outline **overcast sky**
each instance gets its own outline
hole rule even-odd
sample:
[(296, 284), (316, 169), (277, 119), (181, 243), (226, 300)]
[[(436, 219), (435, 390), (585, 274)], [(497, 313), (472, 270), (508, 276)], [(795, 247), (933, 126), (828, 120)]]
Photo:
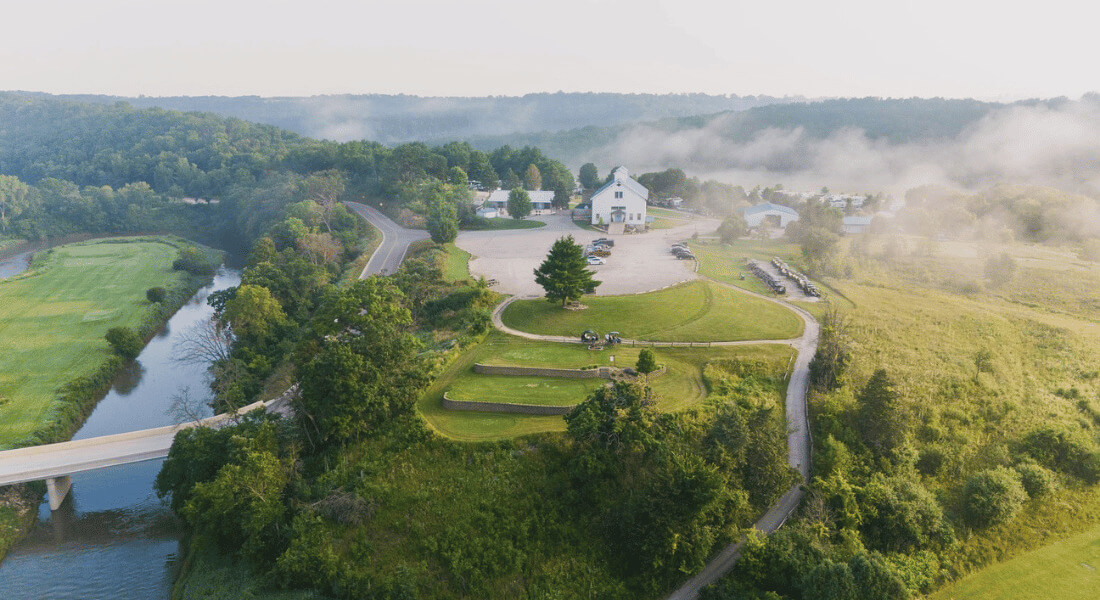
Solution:
[(992, 99), (1069, 96), (1100, 90), (1099, 7), (1081, 0), (1016, 1), (908, 0), (729, 0), (385, 0), (189, 0), (25, 0), (3, 2), (4, 33), (0, 38), (0, 89), (128, 95), (302, 95), (348, 93), (397, 93), (456, 96), (515, 95), (539, 91), (678, 92), (823, 96), (938, 96)]

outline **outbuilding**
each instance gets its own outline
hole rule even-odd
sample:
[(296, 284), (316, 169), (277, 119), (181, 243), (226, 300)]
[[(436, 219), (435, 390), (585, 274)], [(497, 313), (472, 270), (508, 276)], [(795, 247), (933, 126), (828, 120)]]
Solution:
[[(553, 205), (554, 191), (531, 191), (527, 191), (532, 204), (532, 215), (544, 215), (553, 213)], [(510, 190), (499, 190), (492, 192), (483, 205), (483, 208), (496, 208), (501, 215), (507, 215), (507, 206)]]
[(842, 229), (845, 234), (859, 234), (865, 232), (870, 226), (873, 218), (869, 216), (849, 216), (842, 219)]
[(649, 193), (647, 188), (631, 178), (627, 169), (621, 166), (612, 171), (612, 179), (591, 195), (591, 224), (612, 226), (617, 224), (630, 225), (643, 229), (646, 223), (647, 201)]
[(799, 220), (799, 216), (796, 210), (789, 207), (768, 202), (749, 207), (744, 210), (744, 216), (746, 223), (749, 228), (755, 228), (759, 227), (766, 221), (779, 228), (784, 228), (791, 222)]

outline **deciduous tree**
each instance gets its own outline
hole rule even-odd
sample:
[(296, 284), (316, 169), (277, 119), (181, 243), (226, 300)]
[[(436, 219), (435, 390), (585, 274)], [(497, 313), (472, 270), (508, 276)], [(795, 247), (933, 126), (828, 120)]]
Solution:
[(597, 188), (601, 183), (596, 165), (590, 162), (581, 166), (578, 175), (580, 185), (586, 189), (593, 190)]
[(522, 219), (531, 213), (533, 206), (528, 193), (524, 190), (517, 187), (510, 191), (507, 203), (507, 207), (509, 214), (512, 218), (517, 220)]

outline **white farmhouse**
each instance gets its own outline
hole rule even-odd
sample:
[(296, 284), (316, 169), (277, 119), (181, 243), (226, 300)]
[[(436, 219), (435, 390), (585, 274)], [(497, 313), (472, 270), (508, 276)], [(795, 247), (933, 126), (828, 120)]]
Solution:
[(591, 223), (608, 225), (617, 224), (627, 224), (642, 228), (645, 228), (646, 220), (648, 189), (631, 178), (625, 167), (618, 167), (612, 173), (612, 180), (597, 190), (591, 197)]
[(770, 203), (764, 203), (749, 207), (744, 210), (744, 216), (746, 223), (749, 228), (753, 228), (760, 227), (765, 220), (769, 221), (773, 225), (784, 229), (790, 222), (799, 220), (798, 212), (786, 206)]

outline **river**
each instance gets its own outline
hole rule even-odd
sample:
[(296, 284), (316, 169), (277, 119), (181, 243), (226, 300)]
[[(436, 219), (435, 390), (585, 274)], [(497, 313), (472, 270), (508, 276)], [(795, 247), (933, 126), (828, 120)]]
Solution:
[[(52, 513), (44, 500), (40, 506), (37, 526), (0, 562), (0, 599), (109, 600), (168, 598), (180, 554), (181, 526), (152, 488), (163, 459), (111, 468), (72, 476), (72, 490), (60, 509)], [(173, 359), (173, 348), (181, 334), (213, 312), (205, 301), (208, 293), (239, 284), (239, 270), (220, 268), (212, 283), (201, 290), (172, 317), (138, 357), (132, 368), (122, 374), (73, 439), (80, 439), (173, 424), (182, 420), (172, 411), (172, 398), (186, 387), (193, 398), (207, 399), (206, 366), (181, 364)]]

